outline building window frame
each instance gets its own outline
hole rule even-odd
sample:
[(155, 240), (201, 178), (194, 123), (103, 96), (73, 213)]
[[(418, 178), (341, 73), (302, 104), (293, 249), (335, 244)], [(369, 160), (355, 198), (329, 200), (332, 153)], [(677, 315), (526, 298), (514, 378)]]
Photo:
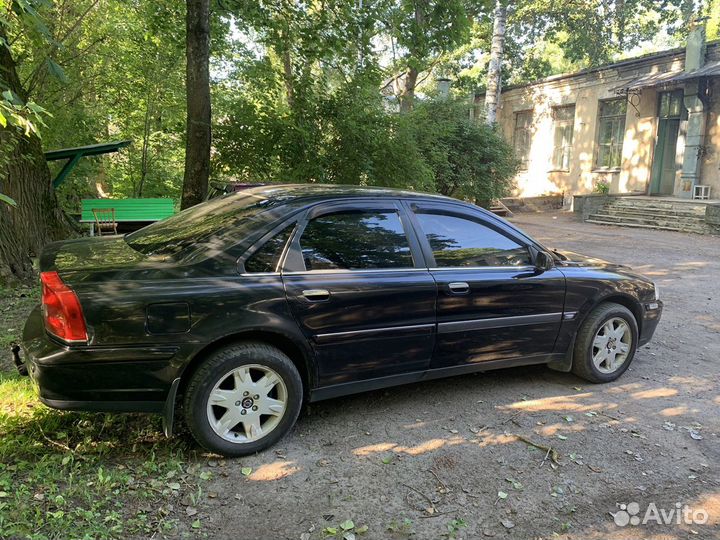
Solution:
[(532, 131), (533, 109), (522, 109), (514, 112), (513, 147), (516, 159), (519, 161), (519, 171), (528, 171), (530, 150), (532, 140)]
[[(623, 97), (598, 100), (597, 127), (595, 141), (594, 170), (609, 171), (620, 171), (622, 164), (622, 153), (626, 128), (627, 100)], [(616, 105), (619, 110), (612, 110)], [(606, 162), (606, 155), (609, 157)]]
[(561, 105), (552, 107), (553, 133), (553, 149), (551, 159), (551, 171), (569, 172), (573, 152), (574, 130), (576, 108), (576, 104), (571, 104)]

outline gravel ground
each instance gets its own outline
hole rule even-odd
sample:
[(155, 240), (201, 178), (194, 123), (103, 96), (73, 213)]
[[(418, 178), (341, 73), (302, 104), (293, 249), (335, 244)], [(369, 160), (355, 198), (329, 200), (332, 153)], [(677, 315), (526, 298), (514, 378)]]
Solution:
[[(364, 533), (357, 538), (492, 538), (639, 539), (720, 538), (720, 380), (717, 373), (720, 350), (720, 238), (599, 226), (576, 222), (567, 214), (518, 215), (513, 221), (546, 244), (628, 264), (658, 281), (667, 307), (653, 342), (639, 350), (632, 367), (618, 382), (593, 386), (575, 377), (539, 367), (515, 369), (417, 384), (318, 403), (302, 416), (295, 430), (274, 449), (245, 459), (209, 461), (218, 473), (208, 489), (213, 494), (199, 508), (205, 529), (213, 538), (302, 539), (322, 537), (347, 520)], [(706, 525), (680, 522), (670, 515), (671, 524), (616, 525), (611, 514), (632, 502), (639, 504), (641, 519), (652, 502), (667, 515), (678, 503), (710, 513)]]

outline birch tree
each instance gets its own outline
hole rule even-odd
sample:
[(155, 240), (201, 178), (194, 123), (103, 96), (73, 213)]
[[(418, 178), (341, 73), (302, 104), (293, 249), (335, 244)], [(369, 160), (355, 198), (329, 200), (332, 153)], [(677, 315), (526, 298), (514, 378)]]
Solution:
[(487, 82), (485, 98), (486, 120), (487, 124), (492, 125), (496, 122), (500, 96), (502, 67), (504, 50), (507, 13), (507, 8), (502, 0), (498, 0), (494, 11), (493, 32), (487, 78)]

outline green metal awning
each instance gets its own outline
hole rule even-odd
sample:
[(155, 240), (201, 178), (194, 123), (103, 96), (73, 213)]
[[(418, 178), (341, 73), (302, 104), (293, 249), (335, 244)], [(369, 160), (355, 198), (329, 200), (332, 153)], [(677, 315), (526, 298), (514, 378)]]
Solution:
[(132, 140), (124, 140), (115, 142), (103, 143), (85, 146), (63, 149), (48, 151), (44, 153), (45, 157), (47, 161), (68, 160), (64, 165), (53, 181), (53, 187), (58, 187), (65, 179), (82, 157), (93, 156), (116, 152), (130, 145)]

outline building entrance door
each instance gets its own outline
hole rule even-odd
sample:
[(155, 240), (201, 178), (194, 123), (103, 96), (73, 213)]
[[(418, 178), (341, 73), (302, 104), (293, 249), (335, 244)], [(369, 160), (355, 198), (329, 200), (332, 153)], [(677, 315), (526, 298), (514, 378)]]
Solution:
[(662, 92), (658, 94), (658, 132), (653, 161), (649, 194), (662, 195), (673, 195), (676, 176), (682, 164), (682, 148), (678, 150), (678, 139), (681, 129), (681, 124), (687, 117), (687, 112), (683, 103), (683, 89), (669, 92)]

